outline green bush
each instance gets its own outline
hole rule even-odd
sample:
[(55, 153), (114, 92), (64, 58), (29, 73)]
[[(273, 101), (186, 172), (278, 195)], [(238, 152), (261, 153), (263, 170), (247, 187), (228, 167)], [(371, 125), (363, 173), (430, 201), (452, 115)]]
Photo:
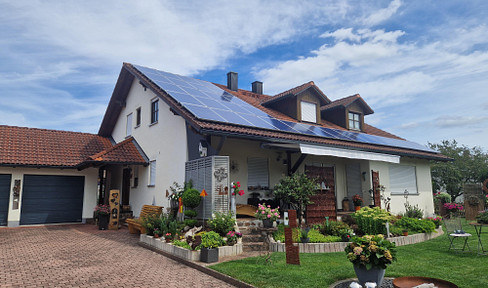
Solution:
[(423, 218), (423, 210), (418, 207), (418, 205), (413, 206), (406, 203), (405, 202), (405, 207), (406, 211), (405, 215), (406, 217), (415, 218), (420, 219), (418, 218)]
[(222, 237), (217, 233), (213, 231), (209, 231), (211, 232), (207, 232), (201, 235), (201, 242), (202, 240), (201, 246), (204, 248), (216, 248), (225, 244)]
[(172, 242), (173, 245), (184, 248), (191, 250), (192, 250), (190, 245), (185, 241), (180, 240), (176, 240)]
[(477, 216), (476, 218), (478, 223), (484, 224), (488, 224), (488, 210), (487, 210), (483, 212), (478, 215)]
[(213, 213), (213, 217), (208, 222), (210, 229), (214, 231), (223, 237), (225, 237), (227, 233), (227, 232), (232, 231), (234, 230), (235, 222), (235, 220), (232, 214), (233, 213), (229, 211), (228, 213), (223, 213), (217, 212)]
[(354, 218), (357, 224), (360, 231), (365, 234), (368, 235), (386, 234), (386, 228), (385, 224), (387, 221), (390, 222), (395, 220), (395, 217), (388, 212), (378, 207), (371, 208), (367, 207), (364, 207), (357, 211), (353, 214), (353, 218)]
[[(337, 236), (326, 236), (322, 234), (317, 230), (315, 229), (311, 229), (308, 233), (308, 238), (310, 239), (310, 243), (322, 243), (339, 242), (341, 241), (341, 237)], [(273, 237), (275, 241), (280, 241), (281, 243), (285, 243), (284, 226), (283, 224), (279, 224), (277, 227), (277, 231), (274, 232)], [(292, 233), (293, 242), (295, 243), (299, 243), (300, 241), (300, 229), (296, 228), (293, 228)]]
[(185, 226), (194, 227), (197, 225), (198, 221), (197, 219), (185, 219), (184, 222)]
[(142, 220), (142, 225), (146, 230), (146, 234), (152, 236), (154, 236), (154, 230), (159, 229), (160, 229), (161, 223), (161, 219), (159, 216), (153, 215), (152, 214), (145, 217)]
[(389, 231), (390, 229), (390, 233), (394, 236), (401, 236), (403, 233), (404, 228), (400, 228), (402, 227), (391, 225)]
[[(285, 237), (284, 228), (284, 224), (279, 224), (277, 227), (277, 232), (276, 230), (273, 234), (273, 237), (275, 241), (279, 241), (283, 243), (285, 243)], [(300, 242), (300, 229), (297, 228), (293, 228), (292, 233), (293, 242), (296, 243)]]
[(193, 218), (197, 216), (198, 214), (198, 212), (194, 210), (185, 210), (184, 213), (184, 215), (190, 218)]
[(324, 235), (337, 236), (341, 236), (344, 229), (350, 229), (349, 225), (343, 222), (337, 221), (329, 221), (328, 223), (326, 222), (320, 225), (320, 232)]
[(199, 191), (196, 189), (188, 189), (183, 192), (182, 198), (183, 204), (187, 207), (191, 209), (198, 207), (201, 201), (201, 197)]
[(402, 217), (401, 219), (395, 222), (394, 226), (399, 227), (403, 229), (407, 229), (409, 231), (413, 233), (427, 233), (434, 232), (435, 230), (435, 226), (434, 222), (428, 219), (424, 219), (418, 220), (420, 219), (406, 217)]

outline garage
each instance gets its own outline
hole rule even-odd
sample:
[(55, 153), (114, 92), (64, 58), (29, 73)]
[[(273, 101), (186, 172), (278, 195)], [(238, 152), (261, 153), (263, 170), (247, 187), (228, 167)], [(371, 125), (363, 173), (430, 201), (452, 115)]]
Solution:
[(20, 221), (20, 225), (72, 222), (82, 222), (82, 216), (84, 189), (84, 176), (69, 176), (47, 175), (25, 175), (22, 196), (22, 207)]
[(8, 213), (9, 203), (10, 188), (11, 180), (11, 175), (9, 174), (0, 174), (0, 226), (6, 226), (7, 224)]

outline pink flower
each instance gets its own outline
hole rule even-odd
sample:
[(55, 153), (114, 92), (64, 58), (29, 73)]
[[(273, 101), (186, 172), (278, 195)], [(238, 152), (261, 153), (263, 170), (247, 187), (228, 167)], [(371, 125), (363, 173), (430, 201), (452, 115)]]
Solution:
[(269, 214), (268, 213), (267, 218), (271, 218), (271, 215)]
[(274, 216), (278, 216), (278, 213), (274, 213)]
[(269, 208), (272, 206), (268, 205), (266, 206)]
[(271, 209), (271, 212), (274, 212), (275, 210), (276, 209)]
[(265, 211), (262, 211), (261, 214), (265, 214)]

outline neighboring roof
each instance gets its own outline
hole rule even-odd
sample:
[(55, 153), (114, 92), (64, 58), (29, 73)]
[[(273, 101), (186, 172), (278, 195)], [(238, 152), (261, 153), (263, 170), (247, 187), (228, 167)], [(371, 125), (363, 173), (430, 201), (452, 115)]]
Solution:
[[(0, 125), (0, 165), (5, 166), (56, 167), (54, 168), (78, 168), (85, 164), (87, 160), (91, 160), (90, 156), (114, 147), (108, 138), (93, 134), (76, 132), (32, 128)], [(132, 149), (128, 155), (120, 158), (119, 160), (135, 157)]]
[(326, 105), (321, 107), (320, 111), (332, 110), (341, 107), (347, 108), (347, 107), (356, 102), (358, 102), (359, 105), (363, 106), (365, 116), (366, 115), (373, 114), (374, 112), (371, 108), (362, 98), (359, 94), (355, 94), (355, 95), (350, 96), (340, 99), (334, 101)]
[(269, 99), (266, 100), (261, 103), (264, 106), (280, 101), (281, 101), (289, 97), (296, 96), (309, 89), (313, 89), (319, 96), (319, 99), (323, 100), (322, 101), (321, 105), (324, 105), (329, 103), (332, 101), (314, 84), (313, 80), (308, 82), (301, 85), (277, 94)]
[[(143, 85), (152, 91), (170, 106), (170, 110), (181, 116), (197, 131), (202, 134), (213, 135), (223, 135), (271, 142), (294, 143), (299, 142), (314, 143), (321, 145), (384, 153), (435, 160), (446, 161), (451, 159), (437, 152), (426, 149), (420, 149), (391, 146), (387, 144), (362, 142), (336, 139), (278, 130), (273, 130), (219, 121), (220, 122), (198, 118), (191, 113), (185, 106), (167, 93), (147, 76), (141, 72), (131, 64), (124, 63), (119, 78), (132, 79), (126, 74), (131, 74)], [(129, 84), (118, 81), (111, 99), (105, 116), (99, 131), (99, 135), (110, 136), (120, 111), (118, 103), (124, 103), (128, 95), (128, 89), (121, 89), (133, 83), (131, 79)], [(279, 112), (262, 106), (263, 101), (270, 100), (271, 96), (253, 93), (245, 90), (231, 91), (222, 85), (214, 84), (220, 88), (277, 119), (298, 123), (298, 121)], [(353, 133), (329, 122), (324, 121), (319, 125), (306, 125), (311, 126), (317, 126), (345, 131), (345, 133), (381, 136), (394, 142), (411, 143), (420, 147), (420, 145), (413, 143), (369, 125), (365, 125), (365, 133)], [(301, 87), (305, 89), (312, 87), (312, 81)], [(290, 93), (299, 93), (298, 88)], [(115, 115), (106, 115), (112, 112), (118, 113)], [(115, 91), (123, 91), (123, 93), (115, 93)]]
[(117, 164), (121, 163), (128, 164), (136, 164), (143, 165), (148, 163), (148, 159), (133, 137), (129, 137), (129, 138), (107, 149), (89, 157), (92, 160), (96, 162), (102, 162), (106, 164)]

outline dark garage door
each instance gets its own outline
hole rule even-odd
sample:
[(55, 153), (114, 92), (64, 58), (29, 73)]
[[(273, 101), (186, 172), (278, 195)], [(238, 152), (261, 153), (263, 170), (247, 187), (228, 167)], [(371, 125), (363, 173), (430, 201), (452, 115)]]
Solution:
[(82, 222), (82, 215), (84, 188), (84, 176), (79, 176), (25, 175), (24, 179), (20, 225), (71, 222)]
[(0, 174), (0, 226), (6, 226), (7, 224), (8, 211), (9, 201), (10, 189), (11, 179), (11, 175)]

